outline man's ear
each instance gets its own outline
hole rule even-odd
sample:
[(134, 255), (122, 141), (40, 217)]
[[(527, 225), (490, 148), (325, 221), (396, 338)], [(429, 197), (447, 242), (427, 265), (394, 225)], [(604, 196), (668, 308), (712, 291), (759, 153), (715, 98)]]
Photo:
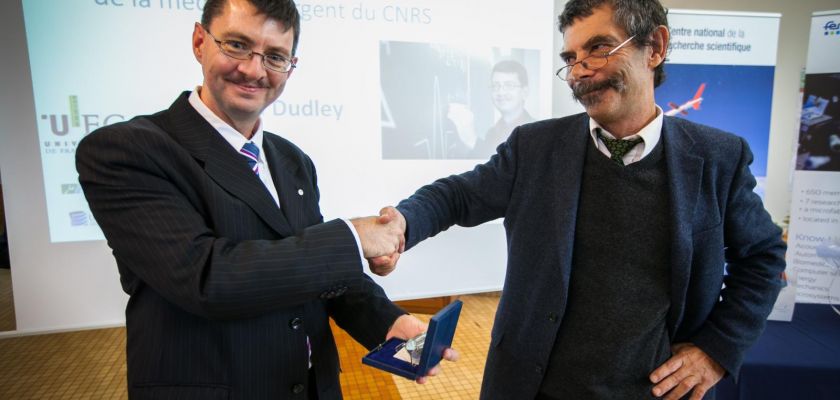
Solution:
[(659, 25), (654, 31), (652, 35), (652, 52), (649, 61), (649, 65), (652, 69), (663, 63), (667, 55), (670, 37), (669, 29), (663, 25)]
[(192, 36), (192, 49), (195, 57), (200, 64), (202, 61), (202, 56), (203, 52), (201, 47), (206, 39), (205, 32), (200, 23), (196, 22), (194, 28)]

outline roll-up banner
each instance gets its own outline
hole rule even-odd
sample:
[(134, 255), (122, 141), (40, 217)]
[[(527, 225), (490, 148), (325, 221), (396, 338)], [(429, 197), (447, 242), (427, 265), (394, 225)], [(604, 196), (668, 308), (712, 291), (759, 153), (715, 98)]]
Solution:
[(812, 19), (795, 163), (787, 259), (789, 271), (795, 270), (797, 275), (797, 302), (805, 303), (840, 304), (840, 210), (840, 10), (813, 13)]
[[(763, 198), (766, 178), (774, 76), (777, 54), (779, 25), (781, 14), (699, 10), (669, 10), (671, 40), (665, 82), (656, 90), (656, 99), (666, 115), (684, 118), (736, 134), (746, 139), (754, 156), (751, 171), (757, 180), (756, 193)], [(776, 305), (771, 319), (790, 320), (795, 302), (795, 287), (792, 278)]]
[(751, 169), (757, 180), (756, 192), (763, 197), (766, 174), (771, 109), (780, 17), (779, 13), (750, 13), (744, 12), (671, 9), (669, 13), (671, 40), (664, 84), (656, 89), (656, 100), (666, 114), (683, 118), (742, 136), (747, 140), (754, 156)]

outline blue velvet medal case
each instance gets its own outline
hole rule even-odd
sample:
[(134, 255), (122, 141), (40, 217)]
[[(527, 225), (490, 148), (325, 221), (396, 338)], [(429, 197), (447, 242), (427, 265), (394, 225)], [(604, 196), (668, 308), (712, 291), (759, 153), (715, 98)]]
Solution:
[(413, 380), (426, 375), (428, 371), (440, 362), (445, 349), (451, 346), (463, 302), (457, 300), (445, 307), (432, 317), (429, 324), (419, 364), (415, 365), (394, 357), (395, 353), (404, 345), (405, 339), (392, 338), (377, 347), (367, 354), (362, 360), (364, 364)]

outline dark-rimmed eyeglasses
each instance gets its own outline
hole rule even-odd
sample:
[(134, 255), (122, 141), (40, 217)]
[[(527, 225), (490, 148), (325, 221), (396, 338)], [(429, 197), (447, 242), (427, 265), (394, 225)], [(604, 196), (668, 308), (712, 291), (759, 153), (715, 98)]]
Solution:
[(570, 74), (574, 67), (579, 64), (591, 71), (597, 70), (605, 66), (608, 62), (610, 56), (627, 44), (635, 37), (635, 34), (608, 52), (601, 52), (593, 53), (584, 58), (579, 61), (566, 65), (558, 70), (556, 73), (557, 77), (565, 81), (568, 80)]
[(249, 60), (255, 55), (262, 57), (262, 64), (266, 69), (282, 73), (286, 73), (297, 66), (292, 61), (292, 60), (280, 54), (262, 53), (255, 52), (246, 44), (240, 41), (234, 40), (219, 40), (206, 28), (203, 25), (199, 24), (202, 28), (215, 42), (223, 54), (231, 58), (239, 60)]

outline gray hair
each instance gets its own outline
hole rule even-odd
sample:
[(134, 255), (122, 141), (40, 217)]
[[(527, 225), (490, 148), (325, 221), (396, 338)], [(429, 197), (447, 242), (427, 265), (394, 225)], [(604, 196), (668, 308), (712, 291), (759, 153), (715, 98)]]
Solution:
[[(579, 18), (587, 17), (593, 14), (594, 9), (603, 6), (610, 6), (614, 11), (613, 20), (619, 26), (624, 29), (628, 36), (635, 36), (633, 42), (640, 47), (649, 46), (654, 44), (652, 36), (658, 26), (668, 27), (667, 11), (658, 0), (569, 0), (565, 5), (563, 12), (558, 16), (559, 30), (561, 34)], [(658, 65), (654, 71), (654, 87), (658, 87), (665, 79), (664, 62)]]

